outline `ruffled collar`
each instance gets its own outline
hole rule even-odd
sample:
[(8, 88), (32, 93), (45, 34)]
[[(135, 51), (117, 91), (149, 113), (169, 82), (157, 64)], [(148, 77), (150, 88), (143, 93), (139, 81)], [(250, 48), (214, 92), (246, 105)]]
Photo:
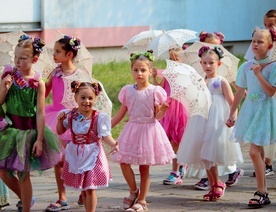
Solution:
[(269, 63), (270, 61), (269, 57), (267, 56), (266, 58), (261, 60), (256, 60), (254, 57), (254, 63), (256, 63), (260, 65), (263, 64)]
[(23, 78), (20, 72), (15, 66), (13, 67), (9, 66), (5, 66), (4, 72), (2, 76), (2, 80), (5, 76), (10, 75), (12, 75), (14, 80), (15, 85), (17, 85), (20, 89), (28, 87), (36, 89), (37, 87), (38, 89), (38, 83), (41, 78), (41, 77), (40, 73), (35, 71), (35, 74), (33, 78), (31, 78), (27, 81)]
[[(58, 64), (58, 65), (55, 69), (54, 75), (59, 78), (63, 77), (67, 77), (66, 76), (63, 71), (61, 64), (62, 63)], [(71, 74), (73, 74), (79, 69), (77, 69)]]

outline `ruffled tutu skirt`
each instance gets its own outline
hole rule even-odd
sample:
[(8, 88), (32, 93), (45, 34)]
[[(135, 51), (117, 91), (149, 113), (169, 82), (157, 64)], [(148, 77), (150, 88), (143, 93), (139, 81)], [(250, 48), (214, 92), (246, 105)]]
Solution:
[(111, 160), (115, 162), (122, 163), (138, 165), (159, 165), (170, 164), (176, 156), (169, 141), (165, 132), (160, 123), (157, 121), (150, 123), (143, 123), (133, 122), (129, 121), (125, 126), (120, 135), (118, 139), (119, 147), (119, 151), (112, 155), (111, 156)]
[(276, 97), (274, 96), (261, 101), (257, 100), (253, 101), (246, 99), (242, 106), (240, 111), (231, 136), (231, 140), (241, 143), (245, 142), (246, 143), (253, 143), (259, 146), (267, 146), (276, 143), (276, 115), (275, 111), (276, 107)]
[[(57, 116), (61, 109), (60, 110), (56, 110), (53, 105), (47, 105), (45, 108), (45, 123), (53, 132), (57, 134), (56, 130), (57, 122)], [(64, 134), (60, 135), (59, 136), (62, 141), (66, 141), (67, 142), (71, 141), (71, 135), (70, 130), (67, 130)]]
[(51, 168), (59, 162), (61, 161), (62, 155), (62, 147), (60, 139), (54, 134), (46, 127), (45, 127), (44, 131), (43, 148), (41, 156), (35, 158), (32, 154), (32, 147), (36, 140), (37, 136), (37, 130), (33, 129), (27, 130), (22, 130), (10, 127), (0, 132), (0, 169), (4, 169), (10, 171), (29, 172), (35, 170), (46, 170)]

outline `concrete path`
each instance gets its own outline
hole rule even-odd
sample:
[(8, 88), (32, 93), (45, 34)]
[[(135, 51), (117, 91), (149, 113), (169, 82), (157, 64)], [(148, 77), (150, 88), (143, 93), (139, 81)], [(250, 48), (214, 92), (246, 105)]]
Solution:
[[(156, 212), (166, 212), (203, 211), (244, 211), (248, 210), (247, 204), (249, 199), (252, 198), (256, 189), (255, 178), (251, 177), (253, 171), (253, 167), (250, 159), (248, 155), (249, 146), (247, 145), (242, 147), (245, 163), (238, 166), (245, 171), (244, 177), (240, 178), (238, 185), (234, 187), (227, 188), (224, 196), (222, 199), (215, 202), (206, 202), (202, 201), (202, 196), (209, 192), (195, 190), (193, 185), (199, 180), (197, 179), (184, 179), (183, 185), (163, 185), (162, 181), (169, 173), (171, 165), (151, 167), (150, 171), (151, 175), (151, 185), (147, 200), (149, 203), (149, 211)], [(97, 191), (98, 199), (97, 211), (102, 212), (115, 212), (122, 211), (122, 202), (124, 197), (128, 195), (128, 188), (122, 176), (120, 168), (118, 164), (110, 163), (113, 179), (109, 188)], [(40, 176), (35, 172), (32, 173), (32, 178), (34, 194), (36, 202), (31, 211), (44, 211), (48, 204), (57, 200), (57, 192), (53, 169), (43, 172), (42, 176)], [(267, 181), (272, 204), (264, 207), (264, 208), (256, 210), (251, 209), (250, 212), (257, 211), (276, 211), (276, 175), (267, 177)], [(67, 195), (71, 208), (69, 211), (85, 211), (83, 207), (78, 206), (77, 202), (79, 193), (79, 191), (67, 190)], [(10, 200), (11, 206), (7, 207), (5, 211), (16, 211), (16, 204), (18, 200), (12, 192), (10, 194)], [(138, 180), (139, 178), (138, 166), (134, 166), (136, 176)], [(222, 178), (225, 182), (227, 179), (227, 175)]]

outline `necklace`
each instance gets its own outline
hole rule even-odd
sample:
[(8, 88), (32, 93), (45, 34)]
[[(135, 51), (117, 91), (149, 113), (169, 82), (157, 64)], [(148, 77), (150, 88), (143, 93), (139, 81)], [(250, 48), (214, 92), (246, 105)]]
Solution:
[(260, 65), (260, 64), (264, 64), (270, 62), (270, 61), (269, 57), (265, 57), (267, 58), (260, 60), (256, 60), (254, 57), (254, 62), (255, 62)]

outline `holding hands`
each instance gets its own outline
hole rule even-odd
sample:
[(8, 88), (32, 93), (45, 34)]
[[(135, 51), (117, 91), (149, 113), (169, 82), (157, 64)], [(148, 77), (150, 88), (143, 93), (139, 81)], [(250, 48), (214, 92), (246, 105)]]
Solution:
[(229, 117), (225, 124), (226, 124), (226, 126), (230, 128), (231, 127), (233, 127), (235, 123), (236, 117), (232, 116), (229, 116)]

